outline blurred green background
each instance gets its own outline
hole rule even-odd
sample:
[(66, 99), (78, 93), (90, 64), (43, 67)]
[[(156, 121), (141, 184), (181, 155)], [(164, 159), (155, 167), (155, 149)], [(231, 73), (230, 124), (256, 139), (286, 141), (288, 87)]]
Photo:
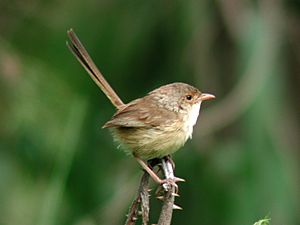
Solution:
[[(100, 128), (114, 112), (114, 108), (67, 49), (65, 44), (67, 29), (73, 27), (100, 69), (125, 102), (132, 100), (161, 85), (177, 81), (190, 83), (202, 90), (216, 95), (218, 99), (204, 103), (192, 139), (174, 156), (177, 176), (185, 178), (187, 182), (180, 185), (180, 197), (175, 201), (185, 210), (174, 212), (173, 224), (202, 225), (247, 225), (267, 216), (271, 217), (271, 225), (300, 225), (300, 90), (300, 5), (298, 1), (265, 0), (261, 1), (220, 0), (154, 1), (104, 1), (88, 0), (82, 1), (0, 0), (0, 182), (0, 224), (15, 225), (70, 225), (112, 225), (124, 223), (128, 207), (135, 195), (141, 172), (136, 162), (117, 149), (108, 131)], [(155, 223), (160, 208), (160, 202), (152, 200), (151, 222)]]

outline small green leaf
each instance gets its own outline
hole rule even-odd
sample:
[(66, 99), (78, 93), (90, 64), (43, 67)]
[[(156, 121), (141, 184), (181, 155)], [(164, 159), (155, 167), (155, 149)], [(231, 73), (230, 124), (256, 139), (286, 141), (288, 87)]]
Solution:
[(270, 221), (271, 219), (270, 218), (267, 218), (260, 220), (253, 224), (256, 225), (270, 225)]

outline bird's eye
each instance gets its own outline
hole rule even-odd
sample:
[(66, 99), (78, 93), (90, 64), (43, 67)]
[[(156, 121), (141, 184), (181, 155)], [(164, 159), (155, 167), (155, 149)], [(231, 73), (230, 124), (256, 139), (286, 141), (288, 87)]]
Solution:
[(186, 98), (187, 100), (191, 100), (192, 99), (192, 95), (187, 95)]

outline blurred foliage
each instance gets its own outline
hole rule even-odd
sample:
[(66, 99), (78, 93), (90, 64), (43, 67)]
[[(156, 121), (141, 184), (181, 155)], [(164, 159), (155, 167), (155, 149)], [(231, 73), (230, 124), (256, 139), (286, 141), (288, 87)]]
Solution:
[[(187, 182), (180, 185), (180, 197), (176, 202), (185, 209), (174, 213), (173, 224), (241, 225), (251, 224), (268, 214), (274, 225), (280, 224), (295, 225), (300, 224), (300, 178), (299, 174), (300, 118), (299, 90), (300, 82), (299, 70), (300, 56), (300, 4), (295, 1), (245, 1), (233, 0), (223, 1), (197, 0), (179, 1), (97, 1), (91, 0), (81, 1), (1, 0), (0, 27), (0, 200), (0, 224), (15, 225), (37, 224), (41, 225), (68, 224), (83, 225), (106, 224), (112, 225), (123, 223), (129, 205), (135, 194), (141, 172), (136, 162), (117, 149), (108, 131), (100, 128), (114, 112), (114, 108), (87, 75), (65, 46), (67, 28), (74, 28), (105, 76), (125, 102), (144, 95), (149, 91), (163, 84), (179, 81), (190, 83), (217, 96), (216, 100), (204, 104), (194, 134), (193, 140), (188, 142), (183, 149), (174, 155), (177, 176), (186, 178)], [(160, 203), (153, 199), (152, 220), (153, 224), (159, 211)]]

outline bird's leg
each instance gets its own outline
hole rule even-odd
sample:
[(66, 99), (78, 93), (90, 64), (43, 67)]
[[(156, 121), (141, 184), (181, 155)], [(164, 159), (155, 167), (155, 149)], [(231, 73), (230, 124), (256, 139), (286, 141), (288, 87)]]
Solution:
[[(149, 166), (147, 167), (154, 168), (156, 166), (160, 167), (159, 168), (158, 172), (157, 173), (160, 171), (163, 171), (162, 166), (161, 160), (163, 160), (163, 159), (155, 158), (150, 160), (149, 159), (148, 164)], [(164, 157), (165, 162), (166, 161), (170, 162), (170, 163), (172, 166), (173, 171), (175, 171), (175, 163), (172, 159), (171, 155), (168, 155)], [(174, 182), (185, 182), (185, 180), (181, 178), (175, 177), (174, 178)]]
[(151, 167), (149, 168), (155, 168), (153, 167), (158, 166), (162, 163), (161, 162), (160, 158), (153, 158), (155, 159), (151, 159), (147, 161), (149, 166)]
[(176, 183), (177, 182), (183, 182), (186, 180), (176, 177), (164, 179), (159, 178), (157, 174), (141, 159), (139, 157), (135, 156), (135, 157), (137, 161), (141, 166), (151, 177), (155, 182), (161, 185), (162, 185), (163, 189), (168, 190), (170, 186), (174, 186), (175, 188), (175, 194), (179, 193), (178, 192), (178, 187)]
[(162, 170), (163, 172), (162, 167), (162, 162), (160, 158), (153, 158), (155, 159), (151, 159), (147, 161), (149, 167), (154, 171), (155, 166), (159, 167), (158, 168), (157, 171), (154, 172), (158, 175)]
[(143, 160), (136, 156), (135, 157), (137, 161), (146, 172), (147, 170), (147, 172), (156, 183), (161, 184), (165, 183), (164, 180), (160, 179), (154, 171), (150, 168), (149, 167)]
[[(171, 166), (172, 164), (172, 169), (175, 170), (175, 164), (173, 160), (172, 159), (171, 155), (168, 155), (164, 157), (165, 160), (170, 162)], [(185, 182), (185, 180), (181, 178), (177, 177), (174, 177), (174, 181), (175, 183), (178, 182)]]
[[(185, 182), (185, 180), (184, 179), (173, 176), (171, 177), (167, 177), (166, 179), (162, 180), (163, 182), (161, 186), (156, 190), (156, 194), (157, 198), (161, 198), (160, 194), (162, 191), (166, 191), (172, 186), (176, 187), (175, 188), (175, 193), (172, 193), (176, 196), (180, 196), (178, 194), (178, 184), (177, 186), (176, 182)], [(162, 167), (163, 167), (164, 162), (166, 163), (164, 164), (169, 163), (171, 166), (171, 168), (174, 172), (175, 164), (170, 155), (168, 155), (161, 159), (161, 162), (163, 163), (159, 164), (160, 170), (165, 171)]]

